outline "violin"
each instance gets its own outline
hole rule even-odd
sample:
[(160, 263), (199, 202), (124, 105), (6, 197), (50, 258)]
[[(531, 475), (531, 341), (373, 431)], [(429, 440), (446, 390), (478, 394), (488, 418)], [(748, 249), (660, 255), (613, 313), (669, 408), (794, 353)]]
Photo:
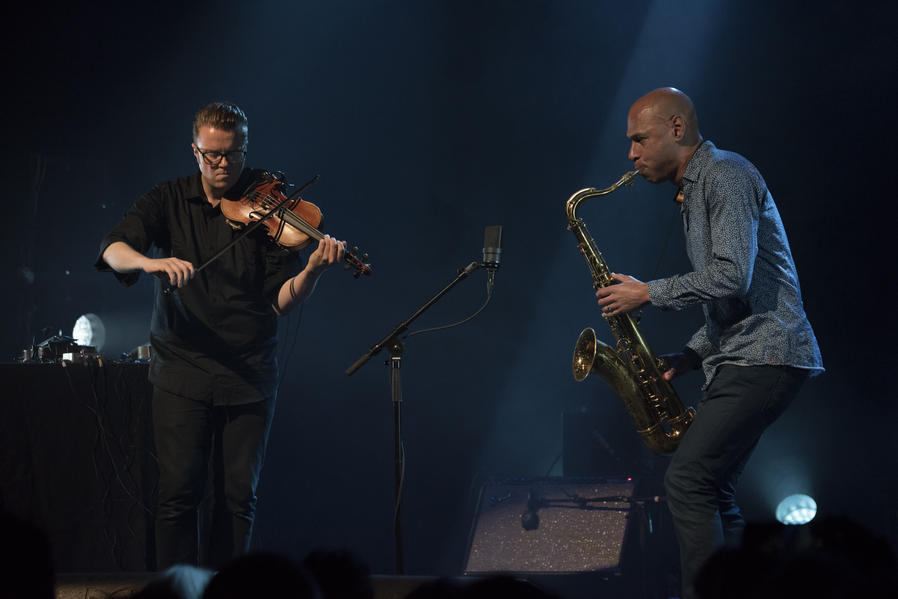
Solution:
[[(299, 251), (314, 241), (320, 241), (325, 236), (319, 229), (324, 216), (316, 204), (302, 200), (297, 193), (294, 197), (288, 197), (285, 192), (287, 185), (283, 174), (262, 171), (253, 182), (248, 186), (239, 200), (221, 199), (220, 206), (222, 213), (232, 227), (240, 228), (264, 219), (263, 225), (267, 228), (268, 236), (281, 247), (290, 251)], [(344, 250), (345, 270), (354, 269), (355, 279), (363, 274), (367, 276), (372, 274), (372, 266), (364, 261), (368, 259), (367, 253), (357, 257), (358, 247)]]

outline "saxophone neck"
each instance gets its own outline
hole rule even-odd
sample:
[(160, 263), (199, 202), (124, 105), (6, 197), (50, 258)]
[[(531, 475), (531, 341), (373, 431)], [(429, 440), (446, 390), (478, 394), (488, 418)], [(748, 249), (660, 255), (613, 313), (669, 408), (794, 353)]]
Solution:
[(589, 198), (607, 195), (626, 185), (633, 185), (634, 178), (638, 175), (638, 171), (632, 170), (621, 176), (617, 182), (604, 189), (598, 190), (594, 188), (588, 188), (582, 189), (573, 194), (568, 200), (566, 204), (566, 211), (569, 227), (578, 219), (576, 212), (580, 204), (585, 200)]
[(639, 173), (638, 170), (629, 171), (623, 175), (621, 177), (613, 186), (615, 189), (623, 185), (632, 185), (635, 178)]

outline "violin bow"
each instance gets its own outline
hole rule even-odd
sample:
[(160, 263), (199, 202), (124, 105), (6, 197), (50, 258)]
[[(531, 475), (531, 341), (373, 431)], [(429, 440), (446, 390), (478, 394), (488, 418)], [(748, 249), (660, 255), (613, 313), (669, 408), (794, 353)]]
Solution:
[[(194, 276), (251, 233), (270, 217), (276, 214), (286, 205), (297, 197), (318, 180), (320, 176), (316, 175), (288, 197), (287, 197), (253, 223), (244, 228), (241, 233), (214, 255), (201, 265), (195, 269)], [(176, 289), (169, 282), (162, 292), (166, 295), (170, 294)]]

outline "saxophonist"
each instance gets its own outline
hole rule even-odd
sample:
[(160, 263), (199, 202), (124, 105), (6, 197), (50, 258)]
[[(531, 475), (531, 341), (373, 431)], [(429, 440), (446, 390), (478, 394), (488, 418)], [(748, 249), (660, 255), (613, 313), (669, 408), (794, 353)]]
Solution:
[(697, 414), (673, 456), (664, 479), (666, 495), (680, 549), (683, 599), (695, 598), (694, 581), (702, 565), (722, 544), (737, 541), (745, 524), (735, 500), (736, 483), (763, 431), (785, 411), (807, 378), (824, 371), (815, 335), (804, 311), (796, 269), (780, 216), (771, 194), (758, 170), (743, 156), (719, 149), (702, 137), (693, 103), (687, 95), (674, 88), (658, 88), (635, 101), (627, 116), (627, 136), (630, 141), (629, 158), (640, 175), (652, 183), (671, 182), (677, 187), (691, 272), (645, 283), (631, 276), (613, 274), (618, 284), (597, 289), (597, 300), (605, 317), (627, 313), (650, 303), (663, 310), (678, 310), (701, 305), (706, 320), (681, 352), (664, 356), (664, 377), (669, 380), (686, 371), (702, 368), (706, 379)]

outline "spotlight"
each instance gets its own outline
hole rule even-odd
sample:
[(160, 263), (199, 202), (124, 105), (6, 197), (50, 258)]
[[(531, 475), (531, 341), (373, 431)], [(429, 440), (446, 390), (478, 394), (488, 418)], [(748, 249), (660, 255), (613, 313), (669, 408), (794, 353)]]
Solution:
[(101, 319), (96, 314), (88, 313), (80, 316), (75, 322), (72, 333), (72, 337), (78, 345), (94, 347), (98, 353), (105, 343), (106, 337), (106, 332), (105, 327)]
[(815, 516), (817, 512), (817, 505), (814, 499), (807, 495), (800, 494), (796, 494), (787, 497), (780, 502), (776, 510), (776, 517), (779, 522), (789, 525), (801, 525), (810, 522)]

